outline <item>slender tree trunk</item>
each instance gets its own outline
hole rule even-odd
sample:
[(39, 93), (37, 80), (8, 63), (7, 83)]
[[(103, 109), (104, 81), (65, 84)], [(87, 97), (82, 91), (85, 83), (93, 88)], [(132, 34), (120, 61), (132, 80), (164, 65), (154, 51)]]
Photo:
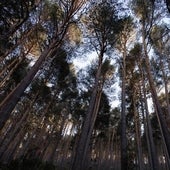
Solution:
[(140, 71), (141, 77), (140, 93), (141, 99), (141, 105), (143, 117), (144, 123), (144, 127), (146, 134), (147, 143), (148, 147), (148, 152), (150, 164), (150, 169), (153, 170), (157, 170), (159, 169), (159, 165), (158, 156), (156, 150), (156, 148), (153, 137), (153, 132), (150, 120), (149, 113), (147, 98), (146, 94), (145, 79), (144, 70), (141, 64), (141, 61), (138, 61), (137, 63)]
[(56, 137), (55, 144), (54, 142), (53, 151), (52, 149), (50, 156), (49, 154), (48, 161), (46, 158), (46, 161), (52, 162), (56, 161), (55, 160), (56, 149), (58, 148), (60, 141), (62, 137), (62, 132), (64, 128), (66, 120), (66, 116), (65, 115), (62, 119), (61, 125), (58, 133)]
[(163, 78), (165, 89), (166, 102), (167, 106), (167, 113), (168, 111), (167, 115), (168, 114), (167, 116), (170, 120), (170, 106), (169, 97), (168, 84), (168, 79), (163, 67), (163, 63), (164, 62), (160, 61), (161, 67)]
[(87, 113), (82, 130), (79, 141), (77, 146), (75, 158), (74, 158), (71, 170), (81, 170), (85, 169), (85, 163), (88, 149), (92, 132), (96, 118), (98, 112), (101, 96), (102, 88), (100, 83), (101, 69), (103, 60), (104, 50), (103, 48), (99, 57), (99, 59), (98, 70), (97, 70), (95, 83), (91, 99)]
[(60, 29), (57, 29), (55, 35), (51, 41), (50, 45), (44, 50), (40, 56), (37, 61), (32, 68), (28, 73), (24, 79), (18, 85), (4, 100), (0, 105), (0, 130), (1, 130), (10, 116), (11, 113), (15, 107), (20, 98), (23, 94), (25, 90), (30, 84), (36, 74), (40, 68), (40, 67), (46, 58), (54, 53), (60, 47), (65, 36), (68, 30), (68, 28), (70, 24), (70, 22), (73, 17), (81, 8), (84, 5), (85, 1), (86, 0), (78, 1), (72, 0), (65, 6), (66, 10), (66, 13), (63, 21), (60, 27)]
[[(154, 170), (153, 165), (154, 167), (153, 163), (154, 164), (153, 160), (152, 160), (155, 156), (157, 159), (156, 155), (152, 156), (151, 147), (149, 139), (149, 135), (147, 126), (145, 113), (144, 104), (142, 100), (144, 99), (142, 97), (141, 103), (142, 101), (141, 105), (142, 109), (141, 107), (142, 111), (142, 113), (144, 125), (144, 130), (147, 143), (148, 153), (148, 165), (150, 170)], [(147, 167), (147, 165), (144, 166)]]
[(0, 129), (2, 129), (8, 119), (9, 118), (12, 111), (15, 107), (17, 103), (20, 99), (20, 98), (23, 94), (25, 90), (31, 82), (35, 75), (38, 71), (41, 65), (45, 59), (53, 50), (55, 49), (51, 50), (54, 45), (56, 44), (52, 43), (49, 48), (46, 49), (41, 55), (37, 61), (27, 75), (18, 85), (4, 100), (1, 104), (0, 107)]
[[(97, 99), (95, 105), (94, 110), (92, 116), (90, 126), (91, 124), (89, 131), (87, 139), (89, 139), (85, 142), (88, 142), (90, 144), (91, 135), (93, 131), (93, 128), (95, 124), (95, 120), (96, 120), (99, 109), (101, 97), (102, 92), (102, 88), (100, 87), (99, 87), (96, 98)], [(86, 145), (86, 153), (88, 151), (89, 147), (89, 145)], [(85, 154), (84, 157), (86, 159), (87, 154)]]
[(125, 91), (126, 75), (126, 49), (124, 48), (125, 49), (123, 53), (123, 57), (122, 70), (122, 93), (121, 102), (122, 100), (121, 107), (121, 170), (126, 170), (128, 169), (127, 158), (127, 145), (126, 128), (126, 106), (125, 95)]
[(164, 0), (166, 1), (166, 5), (169, 13), (170, 13), (170, 1), (168, 0)]
[[(73, 163), (72, 170), (76, 169), (77, 170), (84, 170), (85, 168), (85, 164), (87, 153), (89, 147), (90, 141), (91, 136), (94, 125), (98, 111), (101, 97), (101, 94), (97, 95), (96, 96), (96, 100), (98, 95), (98, 100), (95, 101), (93, 111), (90, 113), (89, 118), (88, 117), (88, 114), (86, 118), (84, 124), (82, 131), (82, 134), (81, 134), (78, 146), (76, 152), (75, 159)], [(88, 120), (87, 122), (87, 117), (89, 119)], [(89, 115), (89, 112), (88, 113)], [(87, 164), (86, 165), (87, 167)]]
[(159, 102), (155, 87), (155, 82), (154, 84), (153, 78), (151, 73), (151, 69), (150, 65), (149, 58), (147, 51), (147, 48), (145, 40), (145, 36), (146, 36), (144, 32), (144, 23), (143, 26), (142, 32), (143, 32), (142, 38), (144, 51), (145, 57), (145, 65), (147, 76), (149, 83), (152, 96), (154, 104), (155, 104), (157, 112), (157, 116), (160, 123), (160, 127), (162, 130), (162, 138), (164, 141), (166, 145), (167, 151), (170, 158), (170, 133), (169, 133), (165, 118), (163, 114), (163, 112), (161, 108), (161, 106)]
[(169, 156), (170, 156), (170, 136), (166, 122), (165, 118), (162, 111), (161, 106), (159, 102), (157, 94), (154, 86), (154, 82), (150, 71), (150, 65), (148, 60), (149, 60), (147, 56), (145, 60), (146, 62), (146, 69), (149, 82), (151, 90), (153, 100), (155, 104), (157, 111), (158, 116), (160, 123), (161, 128), (163, 133), (163, 140), (165, 140), (165, 142)]
[(151, 125), (150, 119), (149, 117), (148, 102), (147, 104), (146, 90), (143, 77), (142, 75), (142, 83), (143, 91), (144, 99), (145, 109), (146, 119), (147, 125), (147, 129), (146, 129), (148, 133), (149, 143), (151, 151), (151, 155), (152, 165), (154, 170), (158, 170), (159, 169), (159, 165), (158, 156), (156, 152), (156, 148), (153, 137), (153, 131)]
[(12, 141), (11, 142), (8, 147), (1, 157), (1, 161), (5, 163), (9, 163), (13, 158), (13, 157), (19, 146), (21, 142), (21, 138), (22, 140), (25, 134), (26, 130), (27, 129), (23, 129), (14, 137), (16, 138)]
[(0, 156), (1, 158), (1, 154), (5, 152), (6, 149), (15, 138), (16, 137), (19, 132), (20, 134), (20, 128), (25, 126), (26, 122), (27, 117), (28, 119), (30, 109), (34, 103), (37, 98), (38, 94), (36, 94), (34, 99), (30, 104), (30, 105), (23, 116), (22, 117), (19, 122), (16, 123), (18, 124), (16, 124), (14, 129), (8, 138), (7, 142), (6, 140), (5, 142), (1, 148), (0, 149)]
[(136, 88), (134, 84), (133, 90), (133, 94), (132, 99), (133, 105), (134, 117), (135, 125), (136, 137), (137, 149), (138, 153), (137, 154), (138, 156), (139, 170), (143, 170), (144, 168), (143, 160), (142, 151), (141, 138), (140, 127), (139, 114), (137, 113), (136, 104), (136, 97), (135, 97), (137, 90), (136, 92)]

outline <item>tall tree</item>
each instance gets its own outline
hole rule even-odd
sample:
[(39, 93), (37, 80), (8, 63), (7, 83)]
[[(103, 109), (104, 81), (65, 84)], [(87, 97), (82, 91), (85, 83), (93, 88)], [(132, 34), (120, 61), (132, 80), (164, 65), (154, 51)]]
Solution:
[(92, 5), (92, 7), (89, 12), (88, 20), (90, 20), (88, 27), (92, 35), (90, 35), (92, 38), (92, 42), (91, 42), (96, 51), (98, 55), (98, 59), (97, 70), (95, 76), (95, 81), (93, 87), (91, 98), (86, 115), (81, 132), (80, 138), (78, 142), (75, 157), (73, 161), (72, 169), (82, 170), (87, 168), (86, 166), (87, 154), (89, 150), (89, 145), (91, 136), (96, 119), (99, 109), (101, 97), (102, 92), (105, 81), (105, 79), (108, 69), (104, 68), (105, 63), (104, 56), (107, 50), (110, 37), (114, 40), (114, 36), (117, 31), (115, 28), (115, 24), (117, 23), (117, 18), (115, 14), (115, 10), (113, 4), (110, 3), (106, 1), (105, 1), (101, 3), (96, 3)]
[(146, 74), (143, 67), (144, 62), (142, 56), (142, 45), (138, 44), (135, 44), (133, 49), (131, 49), (130, 54), (133, 56), (139, 70), (139, 74), (141, 75), (140, 82), (139, 86), (140, 86), (139, 92), (140, 94), (141, 105), (141, 109), (143, 116), (144, 121), (146, 119), (146, 123), (144, 122), (145, 132), (147, 136), (146, 136), (148, 144), (148, 153), (151, 160), (150, 170), (151, 169), (159, 169), (158, 162), (158, 157), (156, 152), (156, 148), (153, 137), (153, 132), (149, 115), (148, 103), (147, 100), (146, 83)]
[(133, 0), (134, 9), (140, 18), (142, 37), (143, 50), (143, 54), (145, 58), (145, 68), (147, 75), (153, 100), (154, 103), (156, 107), (157, 113), (158, 118), (160, 123), (160, 127), (162, 130), (162, 139), (164, 140), (167, 150), (169, 157), (170, 155), (170, 142), (169, 144), (170, 138), (169, 132), (168, 130), (164, 115), (162, 110), (161, 107), (156, 90), (155, 85), (152, 74), (151, 69), (150, 61), (148, 51), (148, 46), (147, 48), (148, 41), (147, 41), (150, 34), (151, 29), (153, 25), (154, 19), (154, 14), (157, 15), (154, 13), (155, 8), (154, 4), (151, 2), (138, 1), (134, 2)]
[(53, 36), (51, 40), (50, 39), (50, 44), (44, 50), (34, 65), (25, 77), (18, 85), (4, 100), (1, 104), (0, 107), (0, 113), (1, 117), (0, 122), (0, 130), (3, 127), (7, 119), (9, 118), (10, 114), (21, 97), (25, 90), (31, 82), (37, 72), (44, 61), (46, 59), (50, 56), (52, 57), (53, 55), (58, 49), (61, 45), (66, 34), (71, 21), (81, 8), (84, 5), (85, 1), (77, 1), (73, 0), (66, 3), (68, 4), (65, 4), (62, 0), (61, 3), (61, 9), (63, 12), (63, 16), (57, 24), (56, 31), (52, 36)]
[(121, 169), (124, 170), (128, 168), (127, 159), (127, 144), (126, 127), (126, 89), (126, 64), (127, 50), (130, 37), (133, 30), (133, 22), (131, 17), (126, 17), (121, 20), (121, 25), (122, 29), (120, 32), (119, 37), (117, 43), (117, 47), (120, 52), (122, 55), (120, 66), (121, 70), (121, 91), (122, 89), (121, 96)]
[[(167, 114), (169, 118), (170, 114), (170, 110), (169, 93), (168, 87), (169, 81), (169, 67), (168, 69), (169, 61), (168, 53), (169, 45), (169, 39), (170, 33), (168, 28), (166, 28), (166, 25), (161, 25), (163, 26), (154, 26), (151, 32), (150, 39), (154, 49), (155, 53), (155, 63), (157, 67), (155, 71), (155, 73), (157, 73), (159, 81), (160, 83), (160, 80), (163, 84), (164, 89), (165, 89), (164, 93), (165, 93), (167, 109)], [(161, 77), (162, 81), (160, 79)]]

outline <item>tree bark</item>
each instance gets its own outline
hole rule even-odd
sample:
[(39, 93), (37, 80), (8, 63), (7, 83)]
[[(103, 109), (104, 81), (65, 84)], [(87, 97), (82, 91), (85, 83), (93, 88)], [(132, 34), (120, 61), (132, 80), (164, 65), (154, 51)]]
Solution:
[(102, 63), (103, 61), (104, 50), (105, 49), (101, 50), (101, 53), (99, 57), (99, 62), (97, 71), (96, 76), (95, 84), (93, 90), (89, 106), (87, 113), (82, 130), (78, 143), (75, 156), (71, 169), (74, 170), (85, 170), (85, 163), (88, 149), (92, 132), (96, 118), (98, 111), (100, 103), (102, 88), (103, 87), (100, 87), (101, 79), (100, 81)]
[(122, 100), (121, 107), (121, 170), (126, 170), (128, 169), (127, 158), (127, 145), (126, 128), (126, 106), (125, 95), (125, 91), (126, 75), (126, 60), (125, 62), (126, 58), (126, 47), (124, 47), (123, 57), (122, 70), (122, 91), (121, 102)]
[(155, 82), (154, 84), (153, 78), (151, 72), (150, 64), (149, 59), (149, 57), (147, 53), (147, 49), (146, 44), (144, 36), (145, 37), (143, 34), (142, 38), (143, 36), (143, 43), (145, 58), (145, 67), (147, 75), (147, 76), (149, 83), (152, 96), (153, 100), (154, 103), (157, 110), (157, 115), (158, 119), (160, 122), (160, 127), (162, 130), (162, 138), (165, 142), (167, 150), (169, 156), (170, 158), (170, 136), (166, 122), (165, 118), (163, 114), (163, 112), (161, 108), (161, 106), (159, 102), (155, 87)]
[(30, 71), (28, 73), (26, 76), (18, 85), (4, 100), (1, 104), (0, 107), (0, 130), (1, 130), (10, 116), (10, 115), (12, 111), (15, 107), (17, 103), (20, 99), (20, 98), (23, 94), (25, 90), (29, 85), (34, 77), (38, 71), (41, 65), (45, 59), (54, 49), (51, 48), (54, 47), (55, 43), (53, 42), (41, 55)]
[(67, 32), (70, 22), (73, 17), (81, 8), (84, 5), (85, 1), (86, 0), (79, 1), (71, 0), (67, 5), (69, 6), (64, 6), (66, 11), (65, 10), (66, 13), (62, 23), (61, 24), (60, 29), (57, 30), (54, 36), (51, 41), (50, 45), (44, 50), (40, 56), (37, 61), (24, 79), (18, 85), (4, 100), (0, 105), (0, 130), (1, 130), (10, 116), (11, 113), (15, 107), (15, 106), (20, 99), (25, 90), (29, 85), (38, 71), (40, 67), (44, 61), (48, 56), (53, 54), (61, 45), (64, 38)]
[[(142, 89), (140, 90), (142, 90), (141, 95), (145, 108), (146, 124), (146, 129), (145, 129), (148, 136), (148, 141), (149, 146), (148, 147), (150, 152), (148, 153), (150, 154), (149, 157), (150, 157), (152, 162), (150, 163), (152, 164), (151, 167), (153, 170), (157, 170), (159, 169), (159, 165), (158, 156), (156, 150), (156, 148), (153, 137), (153, 132), (149, 116), (148, 103), (147, 104), (146, 89), (144, 79), (144, 72), (141, 66), (142, 65), (139, 65), (140, 69), (139, 67), (142, 76), (141, 81), (141, 85)], [(143, 93), (143, 97), (142, 95)]]
[(164, 139), (162, 140), (165, 140), (166, 145), (169, 156), (170, 156), (170, 136), (166, 122), (165, 118), (162, 111), (161, 106), (159, 102), (157, 94), (155, 88), (154, 83), (150, 70), (150, 66), (148, 57), (147, 55), (145, 59), (146, 65), (146, 69), (147, 75), (149, 82), (151, 90), (152, 97), (156, 107), (158, 116), (160, 123), (161, 128), (163, 133), (163, 137)]
[(135, 97), (137, 90), (136, 92), (136, 88), (134, 84), (133, 90), (133, 94), (132, 99), (133, 105), (134, 117), (135, 125), (136, 137), (137, 149), (138, 153), (137, 154), (138, 156), (139, 170), (143, 170), (144, 168), (143, 160), (142, 151), (141, 139), (140, 126), (139, 115), (136, 108), (136, 97)]

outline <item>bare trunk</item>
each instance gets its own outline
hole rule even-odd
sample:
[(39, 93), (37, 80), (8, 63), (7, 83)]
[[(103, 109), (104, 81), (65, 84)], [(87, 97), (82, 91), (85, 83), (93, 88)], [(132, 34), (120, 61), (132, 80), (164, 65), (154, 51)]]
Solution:
[(87, 113), (82, 130), (79, 141), (77, 147), (75, 157), (73, 161), (72, 168), (70, 169), (75, 170), (81, 170), (85, 169), (85, 163), (88, 149), (92, 132), (96, 118), (98, 111), (101, 97), (102, 89), (100, 82), (101, 70), (103, 58), (104, 53), (103, 51), (105, 50), (102, 50), (100, 55), (99, 58), (98, 70), (97, 70), (95, 83), (91, 99)]
[(15, 137), (16, 138), (12, 141), (11, 142), (6, 150), (1, 157), (1, 161), (4, 163), (8, 163), (14, 158), (14, 154), (15, 154), (21, 142), (21, 138), (22, 140), (25, 133), (26, 129), (22, 129)]
[(64, 8), (67, 8), (67, 11), (63, 21), (59, 29), (57, 29), (53, 39), (51, 41), (50, 45), (44, 50), (40, 56), (37, 61), (32, 68), (28, 73), (24, 79), (18, 85), (4, 100), (0, 105), (0, 130), (1, 130), (10, 116), (11, 113), (15, 107), (18, 101), (19, 101), (25, 90), (30, 84), (36, 74), (40, 68), (40, 67), (46, 58), (51, 55), (60, 47), (65, 36), (67, 32), (70, 22), (73, 17), (81, 8), (84, 5), (85, 1), (86, 0), (78, 1), (73, 0), (69, 2), (68, 1), (68, 6)]
[[(168, 79), (163, 68), (161, 68), (162, 70), (163, 78), (165, 87), (165, 91), (166, 101), (167, 107), (168, 117), (170, 120), (170, 106), (169, 97), (168, 84)], [(163, 65), (162, 63), (161, 65)]]
[(124, 49), (123, 55), (122, 72), (122, 93), (121, 102), (122, 100), (121, 107), (121, 170), (126, 170), (128, 169), (127, 158), (127, 145), (126, 128), (126, 106), (125, 95), (125, 91), (126, 75), (126, 49)]
[(154, 83), (150, 70), (150, 66), (148, 56), (145, 56), (146, 65), (146, 69), (147, 75), (149, 81), (152, 97), (156, 107), (159, 121), (160, 121), (160, 127), (162, 130), (163, 134), (162, 135), (164, 141), (165, 139), (165, 142), (169, 156), (170, 156), (170, 136), (166, 122), (165, 118), (162, 111), (161, 106), (159, 102), (157, 94), (155, 88)]
[(26, 124), (27, 123), (26, 120), (27, 119), (29, 115), (30, 109), (33, 105), (36, 99), (37, 99), (38, 93), (37, 93), (34, 98), (30, 104), (31, 105), (27, 107), (29, 108), (27, 109), (22, 117), (16, 124), (13, 131), (9, 134), (7, 141), (5, 141), (5, 142), (0, 149), (0, 157), (2, 152), (3, 153), (4, 153), (7, 147), (14, 139), (20, 131), (21, 127), (24, 127)]
[[(86, 158), (89, 145), (92, 132), (96, 118), (98, 111), (98, 109), (100, 101), (101, 96), (99, 94), (99, 96), (97, 94), (96, 99), (97, 97), (97, 96), (99, 97), (98, 99), (93, 105), (95, 110), (91, 112), (89, 116), (87, 114), (87, 118), (85, 120), (84, 125), (82, 131), (82, 133), (80, 137), (78, 146), (76, 152), (75, 159), (73, 163), (72, 170), (76, 169), (77, 170), (83, 170), (85, 165)], [(89, 115), (89, 112), (88, 113)]]
[[(154, 165), (153, 159), (154, 157), (158, 158), (156, 157), (158, 156), (154, 155), (152, 157), (151, 146), (149, 138), (149, 134), (146, 121), (145, 111), (143, 103), (143, 100), (141, 104), (142, 109), (142, 113), (144, 125), (145, 137), (146, 137), (148, 152), (148, 166), (150, 170), (154, 170), (153, 166), (154, 167), (153, 163)], [(144, 166), (147, 167), (147, 165)]]
[(146, 129), (148, 133), (149, 143), (151, 151), (151, 155), (152, 165), (154, 170), (158, 170), (159, 169), (159, 165), (158, 156), (156, 152), (156, 148), (153, 137), (153, 131), (152, 129), (150, 120), (149, 116), (148, 103), (147, 105), (146, 91), (144, 81), (142, 76), (142, 85), (143, 89), (144, 101), (146, 113), (145, 111), (146, 116), (147, 128), (148, 129)]
[(142, 36), (143, 46), (145, 57), (145, 65), (147, 76), (149, 83), (152, 96), (153, 100), (154, 103), (157, 111), (157, 116), (160, 123), (160, 127), (162, 132), (162, 138), (166, 146), (165, 146), (167, 150), (169, 157), (168, 159), (170, 159), (170, 133), (169, 133), (165, 118), (163, 114), (163, 112), (161, 108), (161, 106), (159, 102), (155, 87), (155, 84), (151, 73), (151, 69), (150, 65), (149, 58), (147, 51), (147, 48), (145, 40), (146, 35), (145, 34), (144, 29), (145, 31), (144, 27), (144, 23), (143, 22), (142, 34), (143, 34)]
[(17, 103), (20, 99), (20, 98), (23, 94), (25, 90), (31, 82), (35, 75), (38, 71), (41, 65), (45, 59), (53, 50), (55, 49), (51, 50), (53, 46), (54, 48), (55, 43), (51, 43), (50, 47), (45, 50), (41, 55), (37, 61), (27, 75), (18, 85), (4, 100), (1, 104), (0, 107), (0, 113), (1, 117), (0, 122), (0, 129), (2, 129), (8, 119), (9, 118), (12, 111), (15, 107)]
[(136, 104), (136, 96), (135, 98), (136, 92), (136, 87), (133, 87), (134, 91), (133, 92), (132, 100), (133, 104), (134, 116), (135, 125), (136, 137), (137, 149), (138, 153), (137, 154), (138, 156), (139, 170), (143, 170), (144, 168), (143, 160), (142, 151), (141, 138), (140, 127), (139, 114), (137, 113)]

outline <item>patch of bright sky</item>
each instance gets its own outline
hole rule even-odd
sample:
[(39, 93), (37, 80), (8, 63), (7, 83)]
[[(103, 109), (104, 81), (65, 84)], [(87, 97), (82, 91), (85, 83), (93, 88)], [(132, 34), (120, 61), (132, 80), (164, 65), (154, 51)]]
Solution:
[(96, 52), (90, 52), (92, 53), (88, 53), (84, 55), (81, 57), (75, 58), (73, 61), (73, 62), (77, 73), (80, 69), (84, 69), (93, 62), (91, 61), (95, 61), (93, 60), (96, 59), (97, 55)]
[[(88, 53), (86, 54), (81, 57), (75, 58), (73, 61), (76, 72), (76, 73), (81, 69), (86, 69), (86, 67), (90, 65), (96, 58), (97, 57), (97, 53), (94, 51), (90, 53)], [(111, 92), (106, 91), (107, 95), (108, 93), (108, 97), (110, 101), (110, 103), (112, 108), (118, 107), (120, 104), (119, 96), (118, 95), (120, 91), (119, 83), (118, 80), (110, 87)], [(115, 63), (113, 59), (111, 62), (113, 64)]]
[(37, 61), (37, 57), (29, 53), (27, 56), (27, 58), (32, 62), (29, 63), (29, 67), (32, 67), (35, 63)]
[(170, 29), (170, 17), (166, 17), (162, 19), (162, 25), (164, 22), (169, 29)]

